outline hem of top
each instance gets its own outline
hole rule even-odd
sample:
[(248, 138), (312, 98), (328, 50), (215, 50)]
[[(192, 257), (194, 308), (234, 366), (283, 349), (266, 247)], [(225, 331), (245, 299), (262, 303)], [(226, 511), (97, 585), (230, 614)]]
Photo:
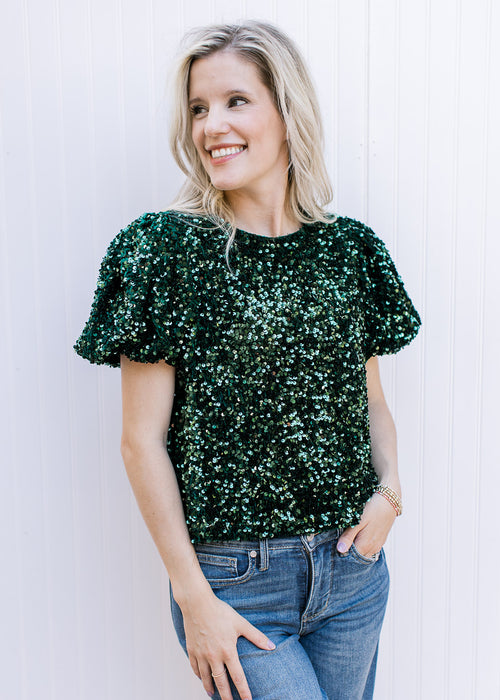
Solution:
[(117, 369), (121, 368), (120, 355), (124, 355), (133, 362), (144, 364), (156, 364), (161, 361), (165, 361), (165, 363), (171, 366), (176, 366), (175, 361), (171, 358), (162, 356), (154, 359), (134, 356), (136, 355), (127, 355), (125, 352), (118, 354), (118, 359), (115, 359), (111, 356), (105, 356), (95, 355), (89, 352), (80, 350), (75, 346), (72, 348), (76, 355), (92, 364), (102, 366), (106, 366)]
[(191, 541), (194, 546), (215, 546), (240, 547), (244, 549), (253, 549), (259, 546), (260, 542), (267, 541), (269, 545), (282, 546), (286, 546), (296, 542), (300, 542), (302, 537), (306, 537), (311, 534), (316, 538), (326, 539), (330, 538), (334, 539), (339, 537), (343, 531), (343, 528), (333, 527), (334, 528), (320, 529), (308, 528), (299, 534), (273, 537), (256, 537), (252, 539), (245, 539), (205, 540), (192, 539)]
[(408, 347), (416, 338), (421, 328), (422, 324), (420, 321), (410, 333), (400, 340), (400, 342), (395, 346), (391, 347), (387, 346), (377, 347), (376, 351), (365, 356), (367, 361), (373, 357), (377, 357), (393, 355)]

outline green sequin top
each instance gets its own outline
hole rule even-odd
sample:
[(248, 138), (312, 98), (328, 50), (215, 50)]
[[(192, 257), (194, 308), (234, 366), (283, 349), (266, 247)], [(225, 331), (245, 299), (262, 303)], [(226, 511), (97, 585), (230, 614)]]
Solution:
[(371, 462), (365, 364), (370, 356), (396, 352), (415, 337), (421, 322), (384, 244), (365, 224), (341, 216), (329, 223), (307, 224), (294, 233), (274, 238), (238, 230), (230, 254), (231, 273), (225, 261), (226, 233), (203, 218), (168, 211), (145, 214), (115, 236), (104, 258), (88, 322), (75, 345), (76, 352), (91, 362), (118, 366), (121, 352), (133, 361), (156, 362), (161, 359), (176, 367), (176, 389), (166, 446), (177, 475), (192, 542), (290, 536), (356, 524), (378, 481)]

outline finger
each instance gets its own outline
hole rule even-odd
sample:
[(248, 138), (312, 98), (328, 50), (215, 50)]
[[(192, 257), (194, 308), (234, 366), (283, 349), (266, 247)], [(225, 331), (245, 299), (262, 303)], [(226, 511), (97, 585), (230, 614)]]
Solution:
[(216, 670), (212, 670), (212, 674), (213, 680), (221, 697), (221, 700), (233, 700), (233, 696), (230, 687), (228, 678), (228, 674), (226, 668), (224, 668), (224, 672), (220, 669)]
[(228, 672), (240, 696), (241, 700), (250, 700), (251, 698), (250, 690), (241, 664), (238, 658), (235, 662), (227, 662)]
[(242, 617), (243, 624), (239, 632), (240, 635), (245, 637), (259, 648), (267, 650), (272, 650), (276, 648), (276, 645), (263, 633), (249, 622)]
[(196, 676), (201, 679), (201, 675), (199, 666), (195, 656), (192, 655), (188, 653), (188, 656), (191, 667)]
[(203, 664), (201, 663), (199, 664), (200, 672), (200, 677), (202, 681), (203, 686), (205, 690), (209, 695), (213, 695), (215, 690), (214, 684), (214, 680), (212, 676), (212, 671), (208, 663)]
[(344, 553), (348, 552), (354, 540), (360, 529), (359, 526), (354, 526), (356, 527), (346, 528), (342, 534), (339, 538), (337, 544), (337, 549), (340, 553)]

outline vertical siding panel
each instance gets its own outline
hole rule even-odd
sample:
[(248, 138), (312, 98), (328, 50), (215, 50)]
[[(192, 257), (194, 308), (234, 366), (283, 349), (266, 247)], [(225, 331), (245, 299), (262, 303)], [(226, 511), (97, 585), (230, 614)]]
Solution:
[(497, 77), (500, 73), (500, 43), (494, 39), (500, 35), (500, 5), (493, 2), (488, 6), (486, 52), (489, 48), (489, 83), (485, 98), (485, 114), (487, 134), (484, 144), (485, 148), (484, 176), (485, 236), (484, 271), (484, 324), (482, 396), (482, 431), (480, 445), (480, 497), (479, 520), (480, 535), (478, 545), (477, 644), (476, 648), (477, 664), (475, 683), (475, 700), (490, 697), (500, 699), (500, 674), (497, 661), (500, 651), (500, 597), (498, 593), (498, 559), (494, 554), (497, 548), (498, 529), (496, 519), (500, 489), (500, 448), (498, 437), (500, 378), (498, 367), (498, 348), (500, 344), (500, 325), (498, 321), (498, 301), (500, 294), (500, 277), (498, 273), (498, 262), (500, 255), (500, 212), (498, 206), (498, 194), (500, 190), (500, 173), (498, 167), (500, 156), (500, 135), (497, 126), (500, 122), (500, 94)]
[[(2, 612), (4, 633), (0, 637), (0, 654), (4, 661), (3, 676), (4, 691), (8, 697), (25, 698), (23, 671), (24, 666), (23, 651), (22, 613), (23, 602), (19, 593), (21, 589), (20, 536), (18, 527), (17, 456), (15, 437), (15, 394), (16, 390), (15, 375), (13, 370), (1, 372), (0, 389), (3, 398), (1, 410), (0, 437), (4, 449), (3, 486), (0, 497), (2, 517), (0, 532), (0, 546), (4, 560), (7, 564), (0, 579), (0, 599), (5, 603)], [(9, 175), (8, 161), (9, 157), (6, 123), (5, 104), (13, 105), (6, 68), (13, 57), (12, 53), (8, 54), (8, 37), (15, 35), (15, 22), (13, 17), (3, 12), (0, 41), (0, 255), (1, 283), (0, 310), (2, 319), (3, 339), (0, 348), (0, 360), (4, 368), (15, 368), (15, 359), (13, 325), (14, 306), (11, 291), (13, 287), (10, 271), (13, 265), (10, 255), (9, 237), (7, 183)]]
[[(396, 0), (393, 4), (394, 10), (394, 65), (393, 75), (394, 103), (393, 111), (394, 139), (392, 154), (393, 163), (392, 168), (393, 175), (392, 182), (392, 231), (395, 235), (399, 212), (398, 205), (399, 162), (400, 82), (400, 65), (401, 53), (400, 30), (400, 3)], [(390, 642), (385, 655), (385, 659), (389, 658), (386, 682), (386, 695), (388, 700), (394, 700), (395, 696), (396, 637), (399, 617), (391, 594), (389, 602), (389, 620), (390, 626), (386, 627), (385, 633), (390, 636)], [(391, 410), (395, 403), (396, 375), (396, 366), (393, 362), (388, 394)], [(399, 527), (389, 540), (389, 561), (397, 562), (395, 554), (398, 534), (401, 538), (401, 530)], [(395, 566), (392, 570), (393, 591), (401, 580), (399, 567)]]
[[(419, 440), (419, 413), (418, 398), (421, 379), (412, 359), (422, 341), (422, 335), (414, 344), (395, 359), (394, 392), (393, 402), (398, 429), (399, 458), (405, 503), (405, 515), (394, 530), (393, 606), (398, 623), (394, 631), (394, 651), (393, 694), (395, 698), (417, 696), (420, 672), (419, 649), (420, 626), (422, 553), (420, 534), (418, 528), (420, 506), (421, 478), (418, 462)], [(427, 23), (426, 4), (412, 5), (400, 3), (398, 10), (398, 46), (402, 47), (397, 60), (398, 93), (397, 114), (397, 160), (395, 167), (397, 200), (394, 232), (398, 266), (409, 292), (420, 311), (418, 267), (414, 262), (422, 260), (423, 221), (422, 214), (425, 198), (425, 147), (426, 41)], [(404, 631), (408, 629), (414, 630), (409, 639)]]
[[(483, 656), (489, 657), (489, 649), (494, 645), (488, 640), (487, 650), (483, 648), (483, 639), (489, 637), (495, 627), (485, 628), (483, 615), (484, 605), (484, 580), (493, 581), (492, 577), (483, 578), (484, 568), (481, 564), (481, 554), (485, 552), (482, 543), (485, 533), (483, 529), (483, 513), (485, 502), (483, 488), (485, 471), (488, 467), (488, 462), (483, 463), (482, 446), (485, 440), (484, 396), (486, 392), (486, 363), (487, 359), (486, 346), (487, 314), (486, 281), (487, 261), (488, 183), (490, 152), (491, 100), (493, 7), (490, 0), (487, 6), (485, 40), (485, 78), (482, 151), (483, 159), (481, 178), (480, 182), (482, 195), (481, 230), (481, 291), (479, 321), (480, 364), (478, 368), (477, 401), (475, 413), (477, 417), (477, 432), (475, 462), (478, 474), (475, 498), (475, 519), (476, 533), (475, 550), (476, 554), (474, 588), (475, 598), (474, 657), (473, 680), (476, 699), (484, 696), (489, 685), (493, 688), (495, 680), (484, 665)], [(497, 605), (490, 617), (498, 625), (498, 617), (500, 602), (497, 595)], [(482, 681), (486, 676), (490, 683)], [(500, 480), (497, 478), (497, 486), (500, 486)], [(486, 597), (494, 599), (491, 594)], [(498, 390), (500, 383), (497, 379)]]
[[(425, 61), (424, 65), (425, 77), (424, 92), (422, 96), (424, 109), (423, 142), (423, 181), (421, 222), (422, 230), (421, 242), (424, 262), (421, 266), (422, 275), (421, 280), (421, 290), (426, 290), (427, 274), (426, 264), (427, 258), (429, 215), (429, 151), (430, 77), (431, 73), (430, 62), (431, 30), (431, 1), (427, 0), (425, 4)], [(423, 447), (423, 434), (425, 395), (424, 388), (421, 383), (419, 422), (419, 443), (415, 454), (418, 458), (419, 475), (418, 486), (418, 553), (421, 566), (419, 570), (417, 607), (418, 623), (417, 633), (418, 637), (417, 676), (416, 697), (423, 697), (422, 686), (423, 627), (422, 623), (423, 615), (424, 590), (423, 586), (424, 572), (423, 560), (424, 556), (423, 542), (424, 498)], [(420, 381), (425, 377), (426, 361), (425, 344), (421, 355), (420, 368)], [(422, 310), (422, 316), (426, 311), (426, 306)], [(424, 341), (426, 336), (424, 331), (423, 335)]]
[[(445, 636), (446, 652), (443, 667), (444, 697), (448, 700), (453, 697), (450, 691), (450, 675), (451, 671), (450, 648), (450, 631), (452, 612), (451, 598), (452, 588), (451, 568), (452, 560), (452, 515), (453, 463), (454, 417), (453, 407), (455, 396), (455, 363), (454, 344), (456, 328), (456, 299), (458, 244), (457, 208), (458, 204), (458, 151), (460, 82), (460, 67), (462, 32), (462, 5), (460, 1), (457, 6), (454, 83), (454, 92), (453, 99), (454, 109), (452, 123), (453, 143), (454, 147), (452, 160), (453, 166), (452, 182), (453, 192), (453, 200), (451, 213), (452, 239), (451, 256), (452, 266), (450, 292), (450, 348), (448, 389), (449, 403), (447, 476), (446, 503), (446, 531), (445, 548), (446, 570), (446, 602), (445, 607), (446, 619)], [(429, 577), (429, 587), (433, 585), (432, 577)], [(433, 682), (429, 676), (428, 683)]]
[(365, 98), (363, 77), (365, 68), (366, 37), (363, 31), (365, 3), (361, 0), (355, 0), (354, 2), (338, 4), (339, 37), (338, 90), (338, 139), (337, 148), (339, 161), (337, 190), (338, 212), (360, 219), (363, 219), (364, 186), (363, 175), (363, 159), (365, 151), (364, 134), (364, 118)]
[(481, 176), (478, 180), (481, 201), (480, 230), (479, 292), (477, 325), (478, 329), (478, 358), (475, 411), (476, 418), (474, 468), (476, 479), (474, 498), (474, 516), (473, 520), (475, 533), (474, 550), (474, 570), (473, 585), (474, 607), (474, 631), (472, 643), (473, 650), (472, 673), (472, 686), (476, 697), (482, 697), (478, 695), (480, 659), (479, 619), (480, 605), (479, 597), (480, 587), (480, 546), (482, 533), (481, 528), (482, 493), (483, 471), (481, 448), (483, 440), (483, 418), (485, 373), (486, 307), (485, 291), (487, 214), (487, 181), (489, 154), (489, 111), (491, 72), (491, 44), (492, 2), (488, 0), (486, 9), (484, 31), (485, 37), (484, 88), (482, 138), (481, 148), (482, 154)]
[[(184, 21), (182, 31), (187, 30), (192, 27), (204, 26), (206, 24), (215, 23), (216, 21), (217, 8), (218, 4), (212, 0), (209, 3), (204, 0), (192, 0), (192, 2), (182, 1), (181, 4)], [(180, 38), (178, 34), (176, 38)]]
[(334, 50), (334, 59), (335, 63), (334, 70), (334, 93), (333, 117), (334, 121), (333, 128), (334, 141), (333, 166), (334, 201), (335, 205), (333, 211), (338, 212), (338, 185), (340, 178), (339, 151), (339, 119), (340, 103), (339, 76), (340, 54), (340, 34), (341, 30), (339, 16), (339, 3), (335, 1), (335, 28), (334, 39), (335, 43)]
[(304, 16), (304, 4), (303, 0), (277, 0), (276, 5), (276, 12), (275, 23), (282, 29), (293, 37), (302, 49), (304, 55), (307, 57), (308, 50), (307, 41), (307, 27), (308, 23)]
[(220, 0), (215, 4), (214, 13), (214, 22), (235, 22), (241, 20), (243, 17), (243, 7), (244, 3), (240, 0)]
[[(475, 461), (475, 444), (476, 416), (472, 414), (477, 392), (477, 369), (480, 358), (477, 320), (480, 309), (480, 223), (482, 198), (478, 190), (478, 175), (481, 171), (481, 128), (483, 123), (484, 87), (486, 1), (479, 3), (474, 7), (464, 1), (461, 6), (464, 37), (461, 47), (458, 140), (457, 205), (457, 282), (455, 299), (457, 311), (454, 342), (455, 352), (455, 370), (454, 379), (456, 386), (453, 408), (455, 428), (453, 444), (453, 468), (455, 476), (452, 485), (451, 594), (449, 685), (451, 698), (473, 696), (474, 650), (472, 644), (474, 633), (474, 573), (476, 566), (476, 543), (477, 539), (474, 503), (478, 480)], [(468, 566), (464, 567), (463, 552), (468, 552)]]
[[(71, 693), (75, 687), (75, 660), (77, 656), (73, 638), (68, 642), (65, 629), (75, 617), (73, 549), (73, 530), (67, 524), (71, 519), (71, 499), (61, 499), (60, 492), (71, 493), (71, 473), (69, 468), (69, 436), (66, 368), (67, 352), (65, 343), (66, 315), (64, 304), (59, 301), (64, 298), (64, 242), (61, 236), (61, 142), (59, 136), (61, 132), (57, 52), (53, 4), (48, 11), (33, 4), (26, 8), (27, 31), (30, 38), (29, 49), (33, 146), (33, 177), (35, 196), (32, 210), (34, 223), (33, 230), (36, 267), (35, 286), (38, 348), (36, 359), (39, 387), (38, 422), (41, 436), (39, 460), (43, 483), (43, 526), (39, 530), (39, 536), (45, 538), (42, 547), (47, 574), (48, 622), (47, 630), (40, 629), (40, 644), (47, 645), (50, 656), (50, 694), (53, 698), (61, 689)], [(45, 79), (46, 75), (57, 76), (49, 84)], [(60, 581), (65, 579), (68, 585), (60, 588)], [(55, 449), (59, 459), (53, 460)], [(64, 341), (54, 344), (54, 338)], [(45, 235), (48, 226), (51, 236)]]
[[(335, 112), (336, 106), (336, 57), (337, 47), (336, 34), (337, 28), (336, 13), (337, 3), (330, 3), (325, 7), (320, 3), (312, 3), (308, 8), (308, 29), (306, 33), (308, 56), (307, 62), (318, 96), (325, 135), (325, 151), (327, 166), (330, 173), (335, 194), (336, 186), (335, 162), (336, 126)], [(335, 196), (330, 208), (331, 212), (336, 210)], [(305, 54), (305, 48), (299, 42), (300, 37), (294, 37)]]
[[(68, 353), (73, 341), (71, 318), (70, 243), (66, 232), (70, 229), (67, 202), (65, 157), (66, 147), (63, 105), (63, 58), (59, 0), (54, 0), (52, 4), (52, 23), (54, 54), (54, 70), (56, 89), (57, 130), (58, 134), (56, 149), (59, 174), (59, 182), (54, 194), (58, 201), (53, 210), (58, 212), (57, 223), (62, 259), (59, 283), (63, 291), (64, 307), (60, 312), (64, 315), (63, 352), (58, 361), (65, 367), (65, 393), (61, 397), (59, 409), (60, 413), (53, 429), (58, 433), (59, 439), (50, 444), (65, 445), (65, 458), (61, 461), (57, 484), (64, 484), (65, 499), (58, 493), (58, 502), (52, 506), (53, 513), (58, 515), (56, 519), (61, 549), (57, 562), (52, 563), (56, 585), (52, 594), (55, 601), (53, 605), (55, 617), (55, 653), (58, 661), (54, 682), (54, 697), (58, 698), (69, 694), (77, 700), (81, 699), (79, 680), (80, 674), (79, 661), (81, 657), (80, 628), (77, 605), (79, 585), (77, 574), (75, 532), (75, 456), (74, 383)], [(47, 350), (53, 351), (50, 337), (47, 342)], [(64, 421), (60, 417), (64, 411)]]
[(366, 73), (366, 98), (367, 108), (366, 113), (365, 136), (368, 146), (366, 153), (366, 203), (367, 219), (376, 232), (380, 232), (386, 243), (395, 251), (398, 235), (404, 235), (404, 227), (398, 233), (389, 217), (389, 213), (395, 204), (395, 148), (397, 111), (396, 107), (397, 87), (395, 67), (397, 64), (396, 27), (396, 17), (398, 4), (392, 1), (383, 4), (377, 12), (371, 12), (369, 31)]
[(168, 4), (153, 0), (151, 36), (153, 44), (151, 53), (152, 67), (151, 83), (153, 92), (152, 97), (152, 114), (153, 128), (152, 132), (153, 164), (153, 177), (154, 187), (151, 211), (166, 209), (174, 194), (179, 188), (183, 177), (174, 162), (169, 150), (168, 139), (169, 110), (173, 86), (173, 63), (180, 39), (184, 32), (185, 22), (182, 2), (178, 2), (172, 7)]
[[(437, 5), (431, 4), (430, 26), (429, 129), (428, 141), (430, 156), (427, 195), (428, 202), (427, 251), (426, 257), (427, 271), (424, 339), (429, 355), (425, 368), (425, 400), (424, 415), (425, 437), (422, 466), (423, 472), (423, 500), (420, 520), (422, 533), (423, 559), (422, 582), (421, 697), (436, 694), (445, 698), (444, 676), (441, 669), (446, 666), (448, 655), (447, 635), (449, 608), (449, 553), (450, 529), (449, 488), (452, 470), (450, 454), (451, 434), (445, 431), (451, 424), (453, 348), (452, 343), (454, 316), (453, 298), (455, 285), (455, 238), (453, 220), (455, 208), (454, 181), (456, 174), (456, 119), (458, 47), (456, 32), (458, 17), (455, 3), (450, 2)], [(434, 640), (431, 646), (427, 641), (430, 637)]]
[(14, 435), (17, 445), (17, 514), (19, 531), (22, 535), (20, 556), (21, 566), (20, 593), (23, 599), (23, 651), (25, 667), (24, 690), (26, 697), (33, 697), (42, 686), (50, 697), (52, 690), (52, 649), (49, 623), (45, 507), (46, 487), (43, 461), (40, 457), (43, 445), (40, 429), (40, 412), (41, 404), (40, 323), (38, 246), (39, 234), (37, 210), (35, 147), (35, 129), (29, 12), (26, 1), (19, 4), (19, 34), (23, 55), (18, 57), (23, 71), (21, 84), (23, 89), (20, 124), (12, 124), (14, 141), (19, 158), (11, 185), (16, 187), (9, 211), (9, 228), (15, 226), (15, 218), (22, 212), (24, 245), (20, 251), (15, 249), (15, 237), (10, 242), (12, 247), (13, 281), (12, 296), (24, 311), (13, 316), (17, 383), (12, 409), (15, 414)]
[(370, 180), (370, 97), (370, 61), (371, 57), (370, 30), (370, 0), (365, 0), (363, 10), (363, 30), (364, 41), (363, 93), (364, 103), (362, 108), (363, 118), (362, 136), (363, 142), (362, 173), (363, 199), (362, 204), (363, 208), (361, 217), (364, 222), (369, 221), (369, 202)]
[(277, 23), (278, 5), (281, 0), (247, 0), (246, 17), (254, 19), (261, 19)]

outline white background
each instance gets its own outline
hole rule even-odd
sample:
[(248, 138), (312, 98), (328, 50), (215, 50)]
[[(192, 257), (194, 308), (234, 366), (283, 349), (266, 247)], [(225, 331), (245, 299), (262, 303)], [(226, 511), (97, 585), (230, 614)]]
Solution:
[(326, 131), (326, 159), (336, 191), (332, 210), (365, 221), (386, 241), (425, 324), (416, 341), (397, 356), (381, 361), (386, 390), (398, 426), (405, 509), (386, 546), (392, 574), (392, 590), (381, 646), (376, 700), (498, 700), (500, 696), (500, 642), (498, 516), (500, 487), (499, 418), (499, 317), (500, 3), (489, 0), (280, 0), (171, 2), (156, 0), (7, 0), (2, 6), (0, 37), (1, 106), (0, 121), (1, 327), (1, 581), (0, 692), (8, 700), (197, 700), (206, 697), (179, 647), (170, 620), (167, 576), (135, 505), (119, 453), (120, 423), (119, 371), (88, 365), (71, 350), (88, 314), (100, 259), (114, 233), (143, 212), (166, 209), (180, 181), (169, 154), (166, 131), (168, 69), (182, 33), (193, 24), (260, 16), (276, 22), (296, 39), (308, 59), (319, 92)]

